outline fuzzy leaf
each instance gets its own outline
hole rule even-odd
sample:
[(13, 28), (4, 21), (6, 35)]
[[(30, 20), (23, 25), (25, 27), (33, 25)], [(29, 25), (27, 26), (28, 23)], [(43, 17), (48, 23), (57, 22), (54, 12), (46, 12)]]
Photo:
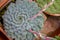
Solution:
[[(60, 0), (55, 0), (53, 4), (48, 8), (47, 9), (46, 11), (50, 13), (57, 14), (59, 14), (60, 12)], [(50, 1), (51, 3), (51, 0), (36, 0), (40, 7), (43, 8), (43, 7), (47, 2), (47, 5)]]

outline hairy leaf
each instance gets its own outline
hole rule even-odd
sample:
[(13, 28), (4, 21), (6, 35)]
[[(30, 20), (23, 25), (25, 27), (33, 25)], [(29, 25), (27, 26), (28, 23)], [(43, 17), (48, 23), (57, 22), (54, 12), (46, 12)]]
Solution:
[[(55, 0), (53, 4), (48, 8), (47, 8), (46, 12), (52, 13), (55, 14), (59, 14), (60, 12), (60, 0)], [(49, 3), (50, 2), (52, 1), (50, 0), (36, 0), (36, 1), (41, 8), (43, 8), (44, 5)]]

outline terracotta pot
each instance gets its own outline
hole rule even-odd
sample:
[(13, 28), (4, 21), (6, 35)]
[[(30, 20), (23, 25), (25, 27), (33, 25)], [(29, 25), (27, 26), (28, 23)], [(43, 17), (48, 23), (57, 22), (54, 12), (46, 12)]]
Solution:
[(60, 37), (60, 34), (57, 35)]
[(11, 0), (0, 0), (0, 9), (1, 11), (3, 7), (4, 8)]
[(60, 14), (56, 14), (50, 13), (45, 11), (46, 12), (42, 12), (44, 13), (52, 16), (60, 16)]
[(3, 29), (1, 23), (0, 26), (0, 40), (12, 40), (12, 39), (8, 37)]
[(45, 21), (44, 26), (41, 31), (43, 33), (49, 36), (53, 37), (59, 34), (60, 32), (60, 17), (52, 16), (48, 16), (47, 20)]

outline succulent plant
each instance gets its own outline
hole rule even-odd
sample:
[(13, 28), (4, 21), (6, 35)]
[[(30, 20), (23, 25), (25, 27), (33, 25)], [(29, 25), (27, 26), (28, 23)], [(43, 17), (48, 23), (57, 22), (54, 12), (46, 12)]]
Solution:
[(29, 20), (27, 20), (37, 14), (40, 10), (40, 6), (39, 8), (36, 3), (34, 1), (30, 2), (26, 0), (17, 0), (16, 3), (12, 3), (8, 6), (7, 10), (3, 16), (4, 27), (6, 32), (7, 32), (7, 35), (16, 40), (33, 40), (34, 39), (34, 35), (27, 30), (32, 29), (33, 29), (33, 30), (38, 32), (40, 29), (41, 31), (41, 29), (43, 26), (44, 22), (43, 13), (39, 14), (41, 15), (36, 17), (36, 18)]
[[(45, 12), (47, 12), (51, 14), (59, 14), (60, 12), (60, 0), (55, 0), (53, 4), (48, 8), (47, 9)], [(49, 3), (50, 2), (52, 1), (50, 0), (36, 0), (36, 1), (41, 8), (43, 8), (44, 5)]]

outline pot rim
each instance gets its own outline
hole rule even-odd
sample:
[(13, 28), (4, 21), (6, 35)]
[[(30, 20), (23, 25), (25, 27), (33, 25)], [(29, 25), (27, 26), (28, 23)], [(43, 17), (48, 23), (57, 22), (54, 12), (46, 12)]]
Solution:
[(0, 5), (0, 11), (10, 2), (12, 1), (10, 0), (1, 0)]
[(46, 11), (44, 11), (44, 13), (49, 15), (52, 16), (60, 16), (60, 14), (55, 14), (57, 13), (53, 14), (52, 12), (52, 14)]
[(5, 35), (8, 40), (13, 40), (11, 38), (7, 36), (5, 30), (4, 32), (3, 28), (0, 27), (0, 32), (4, 33), (2, 34)]

